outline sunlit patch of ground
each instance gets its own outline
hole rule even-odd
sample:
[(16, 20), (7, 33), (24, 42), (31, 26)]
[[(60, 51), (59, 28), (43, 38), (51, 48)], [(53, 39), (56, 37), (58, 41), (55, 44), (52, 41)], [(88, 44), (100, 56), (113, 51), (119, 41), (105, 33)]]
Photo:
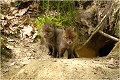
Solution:
[(51, 58), (51, 57), (47, 55), (47, 49), (38, 42), (36, 43), (25, 43), (17, 41), (19, 42), (15, 44), (11, 43), (12, 44), (8, 47), (12, 49), (14, 54), (18, 54), (15, 57), (15, 59), (11, 59), (7, 64), (6, 62), (6, 67), (3, 67), (2, 69), (3, 77), (2, 75), (2, 80), (10, 79), (13, 80), (23, 79), (44, 80), (42, 79), (49, 80), (72, 80), (76, 79), (81, 80), (89, 79), (87, 80), (104, 79), (113, 79), (117, 80), (119, 76), (119, 47), (114, 48), (110, 54), (106, 57), (96, 58), (81, 58), (75, 59), (77, 58), (69, 59)]

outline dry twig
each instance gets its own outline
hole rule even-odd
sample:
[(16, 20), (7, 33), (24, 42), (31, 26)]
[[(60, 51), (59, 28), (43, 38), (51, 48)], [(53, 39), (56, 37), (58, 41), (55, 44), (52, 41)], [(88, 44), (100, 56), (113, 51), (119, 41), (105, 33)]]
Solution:
[(115, 41), (119, 41), (119, 39), (115, 37), (103, 32), (104, 31), (99, 30), (98, 32), (102, 35), (111, 39)]
[(81, 48), (87, 44), (91, 39), (100, 29), (103, 25), (101, 24), (103, 24), (105, 20), (108, 16), (114, 4), (113, 2), (112, 4), (105, 16), (101, 19), (100, 23), (96, 26), (95, 30), (93, 31), (91, 35), (85, 43), (83, 44)]

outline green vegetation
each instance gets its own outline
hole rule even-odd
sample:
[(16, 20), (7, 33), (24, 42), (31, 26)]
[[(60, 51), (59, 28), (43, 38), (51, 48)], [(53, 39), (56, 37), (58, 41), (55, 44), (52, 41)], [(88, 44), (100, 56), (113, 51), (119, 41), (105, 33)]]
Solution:
[(37, 26), (38, 32), (39, 32), (43, 23), (53, 23), (59, 28), (63, 27), (64, 25), (67, 26), (73, 26), (73, 13), (74, 1), (51, 1), (47, 0), (49, 1), (40, 1), (42, 2), (42, 6), (41, 6), (43, 11), (38, 18), (36, 24), (37, 22)]

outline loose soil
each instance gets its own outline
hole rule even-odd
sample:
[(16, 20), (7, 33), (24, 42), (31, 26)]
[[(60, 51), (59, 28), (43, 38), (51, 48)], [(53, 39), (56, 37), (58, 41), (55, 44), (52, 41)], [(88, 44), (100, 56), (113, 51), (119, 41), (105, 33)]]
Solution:
[(15, 40), (11, 42), (10, 41), (7, 47), (8, 47), (11, 49), (12, 49), (13, 54), (16, 54), (14, 58), (5, 63), (3, 68), (2, 69), (2, 80), (100, 80), (106, 79), (104, 80), (119, 80), (119, 48), (117, 43), (114, 49), (113, 49), (109, 55), (105, 57), (91, 58), (79, 58), (67, 59), (66, 57), (62, 59), (63, 58), (52, 58), (48, 55), (47, 54), (47, 49), (42, 45), (40, 45), (40, 42), (33, 43), (26, 41), (21, 41), (17, 39), (13, 39)]

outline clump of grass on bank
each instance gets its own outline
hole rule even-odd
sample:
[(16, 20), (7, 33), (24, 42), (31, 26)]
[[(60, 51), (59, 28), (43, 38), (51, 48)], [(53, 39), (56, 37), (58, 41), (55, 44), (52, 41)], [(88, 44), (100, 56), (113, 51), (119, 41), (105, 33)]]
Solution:
[[(36, 22), (37, 24), (38, 34), (40, 31), (41, 27), (43, 23), (54, 23), (58, 28), (62, 28), (64, 25), (68, 26), (72, 26), (73, 24), (73, 13), (74, 1), (52, 1), (46, 0), (48, 1), (41, 1), (42, 5), (43, 6), (41, 6), (43, 11), (38, 18)], [(54, 15), (51, 15), (52, 14)]]

